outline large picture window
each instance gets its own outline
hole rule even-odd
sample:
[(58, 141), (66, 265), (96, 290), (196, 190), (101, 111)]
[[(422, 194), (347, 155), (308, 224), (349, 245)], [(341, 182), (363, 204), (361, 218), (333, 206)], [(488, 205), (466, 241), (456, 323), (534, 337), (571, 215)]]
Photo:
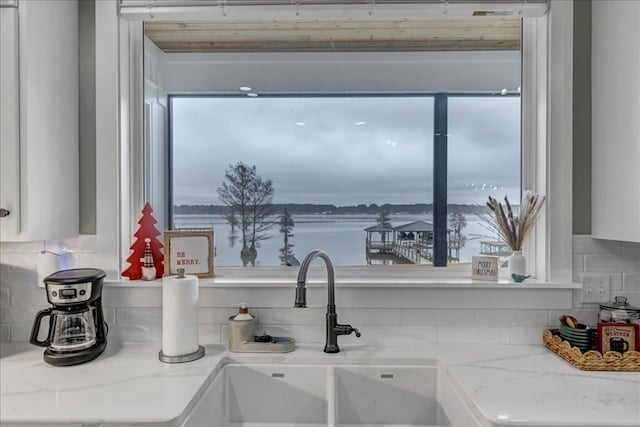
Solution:
[[(520, 198), (520, 97), (516, 91), (492, 93), (386, 94), (244, 96), (186, 95), (170, 96), (171, 224), (174, 229), (214, 228), (216, 235), (216, 264), (223, 266), (260, 265), (293, 265), (313, 248), (325, 248), (337, 265), (352, 266), (372, 264), (433, 264), (439, 255), (447, 263), (466, 263), (488, 243), (497, 243), (480, 218), (488, 194)], [(434, 221), (434, 188), (445, 192), (446, 208), (444, 228)], [(444, 140), (438, 124), (433, 117), (443, 117), (447, 126)], [(433, 169), (446, 164), (443, 183)], [(446, 143), (446, 150), (436, 150), (434, 143)], [(446, 244), (442, 247), (433, 244), (440, 237)]]

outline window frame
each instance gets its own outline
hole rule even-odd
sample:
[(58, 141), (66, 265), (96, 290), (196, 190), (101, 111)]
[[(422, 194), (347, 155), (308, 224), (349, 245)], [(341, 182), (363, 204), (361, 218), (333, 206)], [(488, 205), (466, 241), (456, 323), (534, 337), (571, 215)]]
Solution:
[[(552, 2), (545, 19), (523, 18), (522, 77), (522, 186), (547, 195), (547, 205), (524, 251), (530, 262), (530, 270), (541, 282), (571, 282), (571, 213), (572, 85), (573, 2)], [(99, 2), (96, 6), (96, 44), (102, 48), (96, 66), (97, 99), (96, 116), (98, 163), (96, 167), (98, 200), (95, 263), (105, 269), (111, 278), (118, 278), (135, 228), (135, 220), (142, 207), (143, 180), (142, 175), (143, 108), (142, 21), (127, 21), (118, 15), (117, 2)], [(442, 268), (435, 268), (432, 273), (427, 268), (418, 275), (428, 275), (437, 280), (444, 272)], [(373, 275), (366, 267), (362, 267), (362, 278)]]
[[(449, 266), (447, 262), (448, 249), (447, 244), (447, 233), (449, 213), (448, 208), (448, 134), (447, 130), (449, 113), (448, 102), (450, 98), (508, 98), (519, 97), (522, 109), (522, 98), (519, 93), (475, 92), (411, 92), (403, 93), (372, 92), (366, 93), (272, 93), (261, 95), (261, 98), (375, 98), (398, 97), (432, 98), (434, 115), (434, 134), (432, 147), (433, 157), (433, 191), (432, 195), (434, 238), (433, 267), (445, 267)], [(173, 217), (174, 198), (173, 181), (173, 105), (172, 100), (176, 98), (225, 98), (244, 99), (251, 102), (244, 94), (214, 93), (168, 93), (167, 98), (168, 111), (167, 116), (167, 183), (167, 230), (174, 230)], [(146, 177), (143, 181), (146, 196), (149, 177), (145, 172)], [(143, 161), (146, 169), (149, 159), (143, 154)], [(520, 132), (519, 145), (522, 153), (522, 132)], [(520, 163), (520, 180), (522, 184), (522, 167)], [(148, 129), (145, 115), (145, 131)], [(426, 199), (415, 203), (427, 203)], [(146, 145), (149, 137), (145, 137)]]

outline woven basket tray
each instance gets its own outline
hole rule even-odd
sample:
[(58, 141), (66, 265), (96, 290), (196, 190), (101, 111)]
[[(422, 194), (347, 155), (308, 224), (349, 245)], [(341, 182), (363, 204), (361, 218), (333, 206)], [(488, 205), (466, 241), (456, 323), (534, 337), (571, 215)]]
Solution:
[(640, 352), (636, 351), (629, 351), (622, 354), (617, 352), (611, 351), (605, 353), (604, 355), (597, 351), (592, 350), (582, 353), (579, 348), (571, 346), (569, 342), (562, 340), (558, 330), (545, 330), (543, 334), (543, 342), (546, 347), (573, 365), (576, 369), (591, 371), (640, 371)]

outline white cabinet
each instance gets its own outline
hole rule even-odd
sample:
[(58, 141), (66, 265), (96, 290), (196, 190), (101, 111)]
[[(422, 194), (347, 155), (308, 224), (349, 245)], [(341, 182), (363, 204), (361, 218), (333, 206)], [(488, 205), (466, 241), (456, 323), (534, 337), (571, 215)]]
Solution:
[(640, 242), (640, 24), (640, 1), (592, 1), (592, 236), (596, 238)]
[(1, 62), (0, 133), (1, 150), (0, 157), (0, 207), (10, 213), (0, 219), (0, 241), (45, 240), (78, 235), (78, 25), (77, 0), (62, 1), (0, 0), (1, 25), (0, 58)]

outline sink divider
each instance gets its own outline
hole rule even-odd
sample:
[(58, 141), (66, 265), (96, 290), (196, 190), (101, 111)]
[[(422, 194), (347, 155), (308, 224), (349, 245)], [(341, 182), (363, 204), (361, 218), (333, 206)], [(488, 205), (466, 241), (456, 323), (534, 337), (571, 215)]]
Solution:
[(335, 366), (327, 366), (327, 385), (326, 383), (327, 390), (327, 421), (328, 427), (336, 427), (336, 395), (335, 372)]

